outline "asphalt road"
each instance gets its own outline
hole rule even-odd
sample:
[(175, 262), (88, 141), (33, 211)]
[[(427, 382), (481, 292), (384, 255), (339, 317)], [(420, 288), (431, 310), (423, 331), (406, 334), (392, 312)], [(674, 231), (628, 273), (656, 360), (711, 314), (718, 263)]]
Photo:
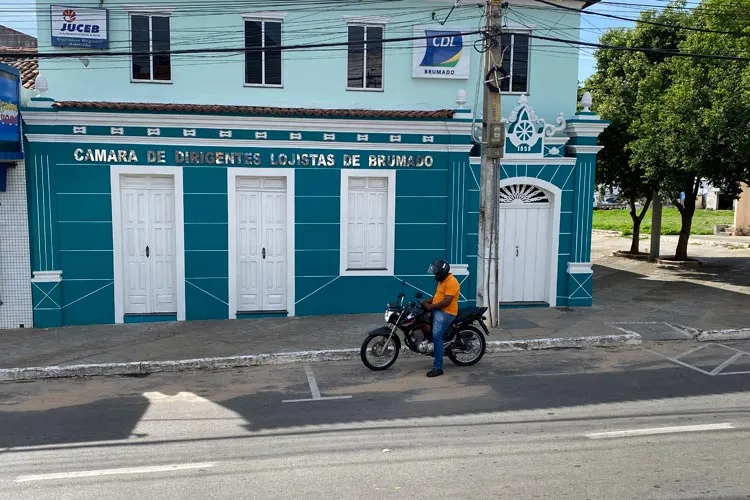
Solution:
[(155, 500), (252, 499), (536, 499), (750, 499), (749, 399), (750, 344), (705, 345), (697, 352), (693, 343), (666, 343), (626, 349), (544, 352), (489, 356), (473, 368), (457, 368), (447, 361), (445, 377), (426, 379), (430, 359), (401, 359), (389, 371), (374, 373), (355, 362), (277, 366), (223, 372), (153, 375), (143, 378), (111, 378), (0, 384), (0, 500), (128, 499)]

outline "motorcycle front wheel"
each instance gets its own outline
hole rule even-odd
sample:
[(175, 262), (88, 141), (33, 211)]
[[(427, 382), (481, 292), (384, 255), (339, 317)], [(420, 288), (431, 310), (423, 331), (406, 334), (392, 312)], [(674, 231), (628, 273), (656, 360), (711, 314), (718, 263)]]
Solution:
[(374, 371), (379, 371), (387, 369), (394, 364), (398, 357), (401, 346), (400, 340), (397, 334), (391, 335), (389, 328), (380, 328), (369, 335), (362, 344), (360, 351), (360, 356), (362, 361), (365, 366)]
[(483, 333), (475, 327), (468, 326), (462, 328), (456, 333), (456, 337), (454, 342), (447, 354), (450, 360), (455, 364), (459, 366), (471, 366), (477, 363), (483, 356), (486, 350), (486, 342)]

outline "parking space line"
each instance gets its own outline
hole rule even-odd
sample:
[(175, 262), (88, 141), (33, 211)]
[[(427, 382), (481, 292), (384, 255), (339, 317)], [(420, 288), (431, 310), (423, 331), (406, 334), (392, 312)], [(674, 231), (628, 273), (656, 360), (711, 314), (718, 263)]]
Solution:
[(704, 344), (677, 355), (677, 356), (674, 357), (674, 359), (678, 359), (687, 355), (692, 354), (706, 347), (706, 345)]
[(699, 372), (705, 375), (714, 376), (709, 372), (701, 369), (697, 367), (693, 366), (673, 357), (665, 356), (659, 353), (649, 349), (644, 349), (644, 350), (664, 359), (666, 359), (674, 363), (682, 366)]
[(324, 397), (322, 396), (311, 366), (305, 363), (304, 368), (312, 398), (307, 398), (286, 400), (282, 400), (282, 403), (289, 403), (306, 402), (317, 401), (336, 400), (351, 399), (352, 395), (342, 396), (334, 396)]
[(304, 367), (312, 395), (312, 399), (320, 399), (321, 395), (314, 374), (310, 365), (305, 364)]
[(722, 363), (713, 370), (711, 371), (711, 375), (715, 375), (717, 374), (741, 357), (745, 354), (741, 352), (737, 352)]

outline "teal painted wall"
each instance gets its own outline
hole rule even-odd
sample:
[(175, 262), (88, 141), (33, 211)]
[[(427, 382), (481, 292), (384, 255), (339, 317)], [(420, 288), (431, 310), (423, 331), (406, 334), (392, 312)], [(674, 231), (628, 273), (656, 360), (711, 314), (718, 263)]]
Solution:
[[(469, 263), (470, 255), (476, 255), (475, 240), (464, 238), (467, 223), (473, 229), (471, 215), (461, 223), (465, 185), (473, 178), (468, 166), (468, 154), (432, 153), (434, 164), (431, 168), (406, 167), (396, 170), (395, 276), (385, 277), (339, 277), (340, 215), (340, 167), (299, 167), (295, 175), (295, 221), (296, 315), (307, 315), (377, 312), (399, 292), (401, 279), (407, 282), (407, 291), (433, 294), (435, 282), (426, 272), (429, 263), (439, 256), (457, 263)], [(58, 316), (40, 309), (35, 312), (38, 326), (49, 326), (56, 321), (66, 325), (114, 322), (114, 286), (112, 219), (109, 163), (94, 164), (75, 161), (75, 151), (81, 145), (68, 143), (31, 143), (27, 165), (32, 193), (30, 197), (34, 270), (62, 270)], [(186, 320), (228, 318), (228, 215), (227, 172), (224, 165), (190, 165), (183, 167)], [(125, 149), (134, 151), (139, 160), (133, 166), (146, 164), (147, 152), (155, 146), (91, 144), (84, 148)], [(473, 303), (475, 293), (473, 278), (462, 285), (463, 303)], [(168, 316), (131, 318), (127, 321), (150, 321), (169, 320)], [(345, 151), (320, 151), (335, 156), (338, 165)], [(170, 158), (177, 148), (158, 146)], [(214, 151), (218, 148), (197, 147), (180, 150)], [(258, 151), (233, 147), (232, 151), (251, 152)]]

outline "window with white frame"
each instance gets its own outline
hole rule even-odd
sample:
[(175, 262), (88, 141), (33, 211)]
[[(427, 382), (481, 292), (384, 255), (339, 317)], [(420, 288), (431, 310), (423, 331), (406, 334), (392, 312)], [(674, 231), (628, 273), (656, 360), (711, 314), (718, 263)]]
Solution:
[(384, 27), (380, 25), (349, 24), (348, 29), (347, 89), (356, 90), (383, 90), (383, 39)]
[(132, 14), (130, 18), (132, 62), (131, 77), (133, 81), (171, 81), (171, 58), (169, 53), (171, 44), (170, 27), (170, 16), (153, 14)]
[(378, 171), (369, 172), (345, 170), (342, 172), (341, 221), (341, 275), (389, 275), (393, 274), (395, 222), (395, 171), (384, 172)]
[(282, 41), (281, 36), (282, 24), (281, 20), (245, 19), (245, 46), (246, 50), (245, 55), (245, 84), (263, 86), (282, 86), (282, 52), (281, 47)]
[(530, 38), (529, 33), (515, 32), (502, 34), (502, 41), (503, 55), (502, 66), (504, 73), (508, 77), (503, 79), (501, 83), (501, 91), (509, 93), (528, 93), (529, 89), (529, 78)]

